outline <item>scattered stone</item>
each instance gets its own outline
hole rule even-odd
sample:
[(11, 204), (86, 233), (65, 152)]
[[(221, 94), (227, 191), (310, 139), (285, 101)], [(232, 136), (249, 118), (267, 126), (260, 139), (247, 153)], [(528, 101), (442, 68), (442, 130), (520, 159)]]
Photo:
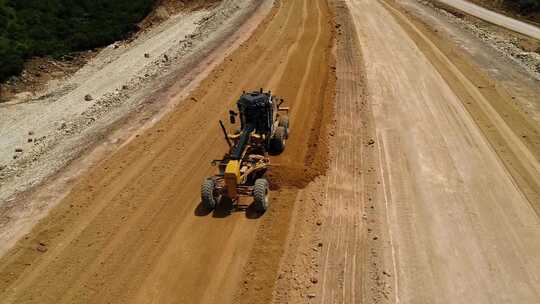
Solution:
[(32, 138), (28, 138), (27, 142), (30, 143), (34, 142), (33, 141), (33, 139)]
[[(155, 18), (157, 18), (157, 20), (163, 21), (169, 19), (170, 15), (166, 8), (164, 6), (160, 6), (156, 8), (154, 14), (155, 14)], [(186, 1), (181, 1), (184, 2)]]
[(84, 101), (92, 101), (93, 99), (93, 98), (90, 94), (86, 94), (88, 95), (85, 95), (84, 99), (86, 100)]
[(323, 243), (321, 242), (319, 242), (318, 245), (319, 248), (323, 247)]
[(144, 56), (146, 58), (150, 58), (150, 54), (149, 53), (145, 53)]
[(64, 72), (60, 71), (56, 71), (48, 74), (54, 78), (60, 78), (64, 76), (65, 75)]
[(122, 90), (128, 90), (129, 88), (129, 86), (127, 85), (123, 85), (122, 88)]
[(37, 251), (43, 253), (47, 252), (48, 250), (48, 249), (45, 244), (41, 243), (40, 242), (36, 248)]
[(318, 283), (318, 279), (314, 277), (312, 277), (310, 281), (312, 282), (310, 283), (317, 284)]
[(319, 219), (316, 223), (317, 226), (321, 226), (322, 225), (322, 221), (320, 220)]
[(30, 92), (22, 92), (14, 95), (15, 98), (21, 100), (26, 100), (32, 98), (33, 94)]
[(378, 240), (378, 238), (379, 237), (375, 236), (374, 235), (373, 240)]

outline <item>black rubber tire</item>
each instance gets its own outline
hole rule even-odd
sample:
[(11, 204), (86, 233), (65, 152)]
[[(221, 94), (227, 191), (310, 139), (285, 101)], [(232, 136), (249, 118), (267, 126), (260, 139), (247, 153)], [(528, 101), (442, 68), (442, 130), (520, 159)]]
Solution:
[(290, 132), (289, 121), (289, 117), (285, 115), (284, 116), (280, 116), (278, 126), (283, 127), (285, 130), (285, 138), (288, 139)]
[(256, 180), (253, 188), (254, 206), (256, 211), (260, 212), (264, 212), (268, 209), (269, 203), (268, 197), (269, 189), (269, 185), (267, 180), (263, 178), (261, 178)]
[(206, 179), (201, 186), (201, 202), (204, 208), (210, 211), (214, 209), (215, 209), (217, 203), (217, 199), (214, 193), (215, 186), (215, 182), (211, 179)]
[(270, 151), (275, 154), (278, 154), (284, 151), (286, 142), (286, 130), (283, 126), (278, 126), (276, 130), (270, 141)]

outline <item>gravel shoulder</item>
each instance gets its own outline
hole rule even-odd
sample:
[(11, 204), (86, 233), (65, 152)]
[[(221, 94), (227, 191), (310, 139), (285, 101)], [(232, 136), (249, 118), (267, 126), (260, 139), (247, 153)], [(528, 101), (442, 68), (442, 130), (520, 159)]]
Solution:
[(437, 0), (439, 1), (486, 21), (534, 38), (540, 40), (540, 28), (534, 25), (524, 22), (515, 19), (477, 5), (468, 1), (460, 0)]

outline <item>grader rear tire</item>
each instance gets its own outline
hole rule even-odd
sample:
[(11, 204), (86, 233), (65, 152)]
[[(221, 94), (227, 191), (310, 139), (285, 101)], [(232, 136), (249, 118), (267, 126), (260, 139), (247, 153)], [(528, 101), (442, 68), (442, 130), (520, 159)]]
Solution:
[(268, 198), (269, 188), (268, 182), (265, 178), (256, 179), (253, 190), (254, 204), (256, 211), (261, 212), (265, 212), (268, 208), (269, 202)]
[(214, 195), (215, 183), (212, 179), (206, 179), (201, 186), (201, 200), (203, 207), (209, 211), (213, 210), (216, 206), (217, 203), (215, 193)]
[(270, 141), (270, 145), (271, 153), (278, 154), (279, 154), (284, 151), (286, 142), (286, 130), (283, 126), (278, 126), (273, 136)]
[(284, 116), (280, 116), (279, 121), (279, 122), (278, 126), (283, 127), (285, 130), (285, 138), (288, 139), (289, 137), (290, 132), (289, 121), (289, 117), (285, 115)]

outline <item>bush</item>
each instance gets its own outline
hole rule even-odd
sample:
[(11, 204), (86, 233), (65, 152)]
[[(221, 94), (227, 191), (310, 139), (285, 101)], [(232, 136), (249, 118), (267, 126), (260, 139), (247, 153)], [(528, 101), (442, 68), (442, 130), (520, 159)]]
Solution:
[(517, 7), (522, 13), (526, 13), (530, 14), (531, 13), (540, 12), (540, 0), (505, 0), (504, 3), (506, 6), (513, 7)]
[(70, 52), (85, 50), (109, 44), (121, 38), (136, 29), (136, 24), (148, 14), (154, 4), (155, 0), (25, 0), (0, 0), (0, 82), (21, 72), (24, 60), (33, 56), (51, 56), (58, 57)]

